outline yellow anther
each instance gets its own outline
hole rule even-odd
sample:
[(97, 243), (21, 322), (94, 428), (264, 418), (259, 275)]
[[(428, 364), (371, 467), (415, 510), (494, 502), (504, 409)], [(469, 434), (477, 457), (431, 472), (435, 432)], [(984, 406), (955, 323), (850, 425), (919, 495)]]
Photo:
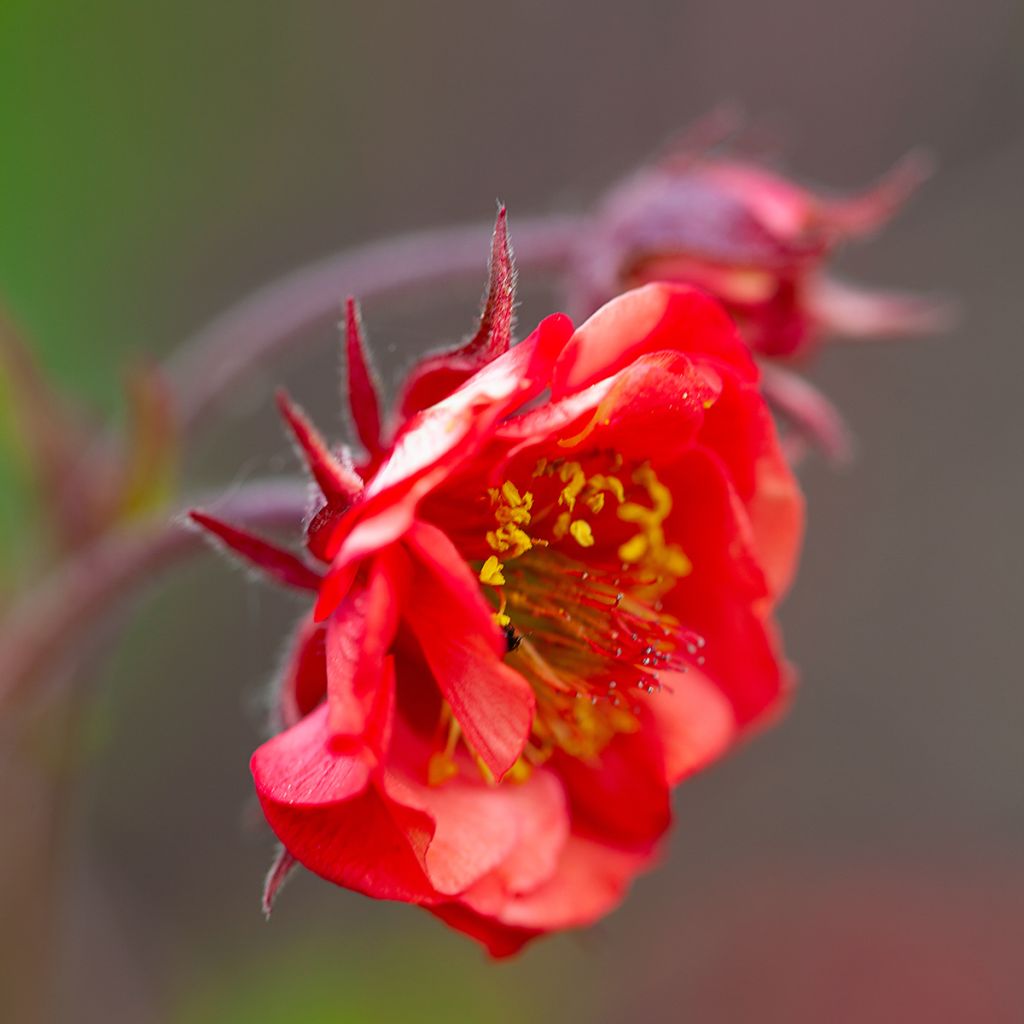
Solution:
[(500, 526), (510, 523), (518, 525), (526, 525), (530, 523), (531, 519), (531, 515), (526, 507), (499, 506), (495, 511), (495, 517)]
[(495, 621), (499, 626), (503, 628), (511, 623), (511, 619), (506, 613), (498, 612), (493, 615)]
[(486, 539), (491, 549), (508, 558), (515, 558), (530, 550), (534, 545), (534, 539), (522, 528), (530, 525), (533, 496), (530, 492), (520, 493), (515, 484), (507, 480), (498, 488), (490, 488), (488, 492), (492, 501), (497, 528), (486, 533)]
[(634, 502), (625, 502), (618, 509), (618, 515), (619, 519), (626, 522), (639, 523), (655, 523), (658, 521), (652, 509)]
[(600, 513), (603, 509), (605, 504), (606, 495), (599, 492), (588, 496), (585, 500), (587, 507), (596, 514)]
[(635, 564), (641, 561), (647, 552), (649, 546), (647, 537), (644, 533), (639, 533), (621, 545), (618, 550), (618, 555), (622, 562), (631, 564)]
[(502, 573), (503, 565), (493, 554), (487, 558), (482, 567), (479, 574), (480, 582), (488, 585), (497, 586), (505, 585), (506, 580)]
[(583, 520), (574, 520), (569, 527), (569, 532), (581, 547), (591, 547), (595, 544), (593, 533), (590, 524)]
[(672, 498), (670, 490), (660, 481), (652, 468), (646, 465), (639, 468), (635, 474), (635, 480), (646, 488), (654, 504), (654, 513), (660, 521), (667, 517), (672, 507)]
[(439, 786), (458, 774), (458, 768), (452, 757), (445, 752), (434, 752), (428, 762), (428, 786)]
[(670, 573), (678, 578), (689, 575), (692, 571), (692, 563), (686, 555), (678, 545), (666, 545), (662, 555), (662, 565)]
[(559, 471), (559, 477), (566, 486), (561, 491), (559, 503), (565, 505), (572, 511), (574, 508), (576, 499), (586, 484), (586, 477), (579, 462), (566, 462)]
[(616, 477), (611, 475), (599, 474), (595, 474), (589, 478), (589, 485), (592, 490), (596, 492), (607, 492), (613, 494), (617, 501), (621, 504), (625, 499), (625, 493), (623, 483)]
[(501, 486), (501, 494), (505, 501), (511, 506), (516, 507), (524, 504), (524, 501), (515, 485), (510, 481), (506, 480)]
[(434, 786), (440, 785), (458, 773), (458, 768), (454, 756), (461, 734), (461, 729), (448, 704), (444, 703), (442, 707), (440, 727), (444, 728), (447, 724), (447, 736), (444, 749), (433, 753), (428, 762), (428, 784)]
[(518, 783), (523, 783), (527, 781), (532, 774), (532, 766), (524, 757), (520, 757), (504, 777), (503, 781)]
[(557, 540), (561, 540), (568, 533), (571, 520), (571, 513), (565, 512), (558, 516), (552, 529), (552, 535)]
[(486, 534), (486, 540), (491, 548), (509, 558), (518, 557), (533, 547), (533, 542), (529, 535), (517, 526), (508, 524)]
[(672, 508), (672, 496), (670, 490), (661, 483), (653, 469), (647, 465), (643, 465), (633, 475), (634, 481), (645, 488), (653, 506), (649, 508), (636, 502), (623, 502), (618, 509), (618, 516), (622, 521), (636, 524), (640, 528), (639, 532), (619, 547), (618, 552), (621, 561), (630, 564), (642, 563), (649, 568), (667, 573), (676, 578), (688, 575), (693, 566), (679, 545), (666, 543), (663, 525)]

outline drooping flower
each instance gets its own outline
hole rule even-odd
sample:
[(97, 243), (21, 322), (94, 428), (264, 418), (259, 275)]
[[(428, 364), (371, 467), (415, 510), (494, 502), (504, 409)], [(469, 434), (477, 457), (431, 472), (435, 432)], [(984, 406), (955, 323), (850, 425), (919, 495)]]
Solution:
[[(931, 333), (949, 322), (948, 306), (932, 297), (863, 288), (838, 279), (828, 270), (840, 244), (871, 235), (885, 224), (928, 173), (927, 160), (912, 153), (870, 188), (857, 195), (834, 196), (796, 183), (758, 160), (717, 151), (715, 147), (735, 124), (727, 116), (702, 123), (664, 159), (634, 174), (608, 193), (581, 242), (574, 270), (574, 308), (589, 311), (625, 289), (654, 281), (684, 282), (705, 289), (725, 305), (751, 349), (760, 357), (790, 361), (810, 356), (823, 338), (863, 339)], [(780, 413), (795, 421), (831, 455), (842, 457), (847, 443), (841, 420), (825, 398), (787, 369), (773, 367), (766, 376), (765, 389)]]
[(490, 287), (480, 330), (460, 351), (423, 362), (408, 379), (391, 436), (384, 435), (354, 307), (347, 318), (351, 406), (366, 456), (335, 455), (287, 398), (280, 402), (322, 497), (307, 527), (308, 561), (200, 513), (196, 520), (280, 581), (315, 592), (315, 605), (299, 629), (277, 699), (281, 730), (254, 753), (251, 766), (262, 809), (285, 851), (268, 880), (267, 904), (293, 863), (369, 896), (417, 903), (503, 956), (537, 935), (590, 923), (613, 909), (636, 874), (652, 864), (670, 820), (669, 790), (779, 708), (790, 676), (777, 644), (771, 613), (795, 568), (802, 528), (802, 498), (782, 455), (751, 357), (719, 304), (694, 289), (657, 283), (620, 295), (576, 330), (563, 315), (548, 316), (527, 339), (511, 346), (513, 276), (502, 212), (495, 234)]

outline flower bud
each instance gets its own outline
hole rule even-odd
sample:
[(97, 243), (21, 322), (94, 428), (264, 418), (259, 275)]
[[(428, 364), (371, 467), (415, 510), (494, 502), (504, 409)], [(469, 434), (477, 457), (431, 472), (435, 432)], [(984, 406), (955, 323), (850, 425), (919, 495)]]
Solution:
[(869, 235), (884, 225), (928, 174), (928, 160), (919, 153), (910, 154), (867, 190), (850, 196), (835, 196), (801, 185), (754, 160), (714, 152), (704, 140), (692, 140), (662, 160), (637, 172), (606, 195), (581, 246), (573, 284), (577, 311), (589, 312), (621, 291), (657, 280), (693, 284), (713, 294), (730, 312), (751, 349), (762, 356), (785, 357), (805, 354), (824, 335), (867, 337), (925, 333), (939, 328), (947, 318), (944, 308), (934, 299), (907, 294), (866, 290), (831, 278), (827, 269), (841, 242)]

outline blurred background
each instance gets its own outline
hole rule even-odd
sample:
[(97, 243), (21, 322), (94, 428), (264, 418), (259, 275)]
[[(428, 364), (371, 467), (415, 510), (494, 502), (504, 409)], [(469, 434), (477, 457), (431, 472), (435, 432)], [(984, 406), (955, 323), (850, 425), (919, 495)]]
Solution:
[[(445, 1021), (617, 1022), (1024, 1021), (1024, 690), (1017, 646), (1022, 608), (1021, 219), (1024, 172), (1024, 8), (1011, 0), (864, 0), (860, 4), (663, 2), (396, 3), (101, 0), (88, 4), (2, 0), (0, 21), (0, 290), (48, 373), (102, 417), (119, 417), (122, 365), (160, 355), (245, 292), (300, 264), (359, 241), (446, 222), (488, 221), (499, 196), (516, 216), (583, 209), (607, 186), (721, 99), (735, 99), (781, 140), (789, 169), (838, 189), (863, 185), (920, 142), (937, 154), (940, 171), (881, 238), (843, 254), (842, 270), (869, 283), (955, 294), (964, 308), (960, 329), (935, 340), (828, 349), (811, 374), (850, 418), (860, 457), (838, 473), (815, 458), (802, 471), (812, 513), (802, 573), (781, 617), (803, 683), (786, 719), (678, 793), (678, 824), (662, 867), (639, 880), (624, 908), (593, 931), (539, 942), (511, 964), (491, 965), (474, 945), (411, 908), (372, 903), (303, 875), (288, 887), (269, 926), (259, 913), (259, 892), (273, 847), (252, 799), (246, 759), (263, 734), (262, 695), (300, 604), (209, 557), (185, 567), (117, 623), (116, 643), (92, 671), (71, 753), (62, 753), (62, 824), (52, 838), (52, 871), (2, 881), (57, 904), (55, 1016), (60, 1022)], [(293, 463), (268, 399), (280, 380), (336, 435), (342, 430), (335, 388), (336, 340), (328, 329), (300, 356), (244, 388), (182, 472), (191, 491), (291, 469)], [(478, 286), (363, 310), (386, 378), (393, 381), (411, 354), (468, 329), (480, 294)], [(39, 529), (26, 465), (0, 410), (0, 548), (8, 597), (25, 585)], [(524, 276), (524, 326), (550, 309), (543, 282)], [(32, 798), (0, 817), (0, 844), (16, 844)], [(0, 947), (21, 941), (5, 924)], [(488, 233), (481, 230), (481, 287)]]

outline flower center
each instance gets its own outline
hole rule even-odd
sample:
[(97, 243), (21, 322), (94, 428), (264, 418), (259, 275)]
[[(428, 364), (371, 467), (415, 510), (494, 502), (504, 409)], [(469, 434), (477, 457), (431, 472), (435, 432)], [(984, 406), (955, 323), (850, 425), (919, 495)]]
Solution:
[(509, 480), (489, 493), (495, 524), (485, 538), (494, 553), (480, 567), (479, 578), (494, 596), (497, 620), (509, 638), (508, 660), (534, 687), (537, 709), (530, 741), (513, 777), (546, 760), (556, 749), (579, 758), (595, 757), (617, 733), (638, 729), (641, 694), (654, 695), (664, 687), (660, 670), (685, 671), (688, 661), (702, 662), (703, 639), (685, 628), (663, 609), (662, 599), (692, 568), (681, 547), (666, 540), (665, 523), (672, 509), (672, 495), (647, 462), (627, 466), (615, 452), (597, 451), (578, 461), (542, 459), (536, 464), (527, 489)]

